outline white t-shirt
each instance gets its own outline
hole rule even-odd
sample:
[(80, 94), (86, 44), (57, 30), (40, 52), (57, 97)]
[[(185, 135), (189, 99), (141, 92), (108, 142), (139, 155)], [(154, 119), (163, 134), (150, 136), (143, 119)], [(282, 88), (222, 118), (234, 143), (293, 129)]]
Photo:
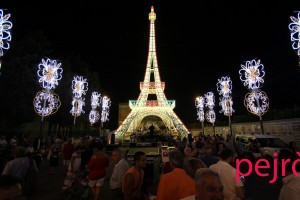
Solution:
[(243, 185), (242, 181), (240, 180), (238, 184), (236, 181), (236, 169), (226, 162), (225, 162), (221, 160), (214, 164), (212, 165), (208, 168), (215, 172), (219, 174), (221, 181), (222, 184), (224, 188), (224, 200), (235, 200), (239, 199), (235, 187), (242, 187)]

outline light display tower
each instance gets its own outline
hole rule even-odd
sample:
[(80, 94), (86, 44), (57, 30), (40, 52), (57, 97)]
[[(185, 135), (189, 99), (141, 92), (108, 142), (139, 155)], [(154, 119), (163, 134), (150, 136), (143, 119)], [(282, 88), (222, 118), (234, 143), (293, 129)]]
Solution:
[(156, 50), (155, 30), (155, 26), (156, 14), (154, 11), (154, 7), (152, 5), (151, 10), (148, 18), (150, 22), (149, 47), (145, 74), (143, 82), (140, 82), (140, 92), (139, 96), (137, 100), (129, 100), (129, 106), (131, 110), (126, 118), (118, 128), (115, 133), (118, 140), (130, 139), (130, 134), (134, 133), (138, 131), (144, 119), (149, 116), (155, 116), (160, 118), (165, 127), (169, 130), (172, 137), (178, 137), (180, 138), (187, 137), (189, 132), (188, 130), (173, 110), (175, 107), (175, 100), (168, 100), (164, 92), (165, 87), (165, 83), (161, 81), (158, 65)]
[(59, 80), (61, 80), (62, 76), (63, 69), (61, 67), (61, 63), (57, 63), (57, 61), (55, 60), (46, 59), (42, 59), (42, 61), (38, 66), (37, 74), (39, 78), (39, 83), (40, 83), (43, 90), (37, 93), (33, 101), (33, 103), (34, 109), (37, 114), (41, 116), (40, 135), (41, 135), (42, 126), (44, 117), (55, 113), (59, 108), (61, 104), (60, 99), (59, 101), (59, 96), (52, 91), (53, 90), (55, 89), (58, 84)]
[(198, 115), (197, 121), (198, 119), (201, 123), (202, 127), (202, 134), (204, 137), (204, 121), (205, 119), (204, 112), (205, 98), (201, 96), (197, 97), (195, 101), (195, 105), (197, 110), (197, 117)]
[(103, 138), (104, 134), (102, 131), (104, 121), (105, 122), (109, 120), (108, 118), (109, 114), (109, 109), (111, 105), (111, 103), (110, 98), (109, 98), (106, 96), (105, 95), (102, 99), (102, 104), (101, 117), (100, 121), (101, 119), (100, 128), (100, 134)]
[(220, 96), (219, 101), (220, 99), (219, 105), (220, 105), (222, 109), (221, 109), (220, 113), (224, 113), (225, 116), (228, 116), (229, 120), (229, 124), (230, 134), (233, 135), (232, 131), (231, 118), (232, 114), (234, 111), (232, 107), (233, 103), (231, 95), (232, 86), (232, 82), (230, 78), (231, 77), (226, 76), (225, 77), (221, 77), (221, 79), (218, 79), (217, 87), (217, 91), (218, 91)]
[(1, 69), (1, 65), (2, 61), (1, 58), (4, 54), (4, 51), (9, 49), (10, 48), (11, 34), (11, 29), (13, 25), (12, 22), (9, 21), (9, 19), (11, 15), (9, 14), (4, 15), (4, 13), (3, 9), (0, 9), (0, 71)]
[(83, 106), (85, 106), (85, 100), (83, 96), (84, 95), (85, 95), (88, 89), (88, 86), (87, 79), (86, 79), (82, 76), (74, 76), (74, 78), (72, 82), (73, 100), (72, 101), (72, 108), (70, 112), (74, 118), (74, 124), (75, 126), (76, 118), (81, 115), (85, 113), (83, 109)]
[(300, 13), (298, 10), (297, 15), (297, 17), (291, 16), (290, 18), (292, 22), (288, 26), (291, 33), (291, 37), (292, 47), (296, 52), (299, 58), (298, 59), (298, 64), (300, 67)]
[(100, 106), (101, 100), (101, 94), (98, 94), (100, 93), (94, 91), (93, 93), (92, 91), (91, 100), (91, 105), (92, 109), (89, 114), (89, 120), (91, 124), (91, 126), (95, 123), (100, 119), (100, 115), (98, 111), (97, 112), (97, 107)]
[(264, 75), (265, 77), (264, 67), (261, 63), (259, 59), (256, 61), (255, 59), (251, 61), (246, 61), (245, 65), (242, 64), (241, 67), (240, 71), (239, 69), (240, 79), (243, 83), (244, 86), (248, 88), (251, 92), (246, 94), (245, 98), (244, 103), (248, 111), (258, 116), (259, 116), (261, 127), (261, 131), (263, 135), (264, 133), (262, 117), (267, 111), (269, 106), (269, 100), (265, 92), (259, 89), (263, 86), (264, 80)]
[(216, 118), (215, 112), (213, 108), (214, 108), (215, 104), (215, 100), (214, 93), (212, 92), (208, 92), (204, 95), (205, 97), (205, 105), (209, 110), (206, 112), (205, 117), (206, 115), (206, 120), (211, 123), (212, 123), (213, 129), (213, 133), (215, 137), (215, 127), (214, 125)]

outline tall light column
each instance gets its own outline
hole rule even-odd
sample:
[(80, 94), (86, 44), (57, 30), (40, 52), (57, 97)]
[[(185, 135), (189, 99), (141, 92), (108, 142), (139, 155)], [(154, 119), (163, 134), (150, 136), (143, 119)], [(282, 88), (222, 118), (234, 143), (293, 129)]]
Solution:
[(269, 100), (266, 94), (266, 93), (259, 89), (263, 86), (264, 80), (264, 75), (265, 77), (264, 67), (261, 63), (259, 59), (257, 61), (254, 59), (250, 61), (246, 61), (245, 65), (242, 64), (241, 67), (240, 71), (239, 69), (240, 79), (243, 83), (243, 85), (249, 89), (251, 93), (247, 93), (245, 97), (244, 104), (249, 112), (250, 112), (258, 116), (259, 116), (261, 129), (262, 134), (264, 134), (262, 115), (266, 113), (268, 109), (269, 104)]
[(232, 86), (232, 82), (230, 78), (231, 77), (226, 76), (225, 77), (221, 77), (221, 79), (218, 79), (217, 87), (217, 91), (218, 91), (220, 96), (219, 101), (220, 99), (219, 105), (220, 105), (222, 109), (221, 109), (220, 113), (224, 113), (225, 116), (228, 116), (229, 120), (229, 127), (231, 136), (233, 136), (232, 128), (231, 119), (232, 114), (234, 111), (232, 107), (233, 103), (231, 95)]
[(39, 83), (40, 83), (43, 90), (38, 92), (35, 97), (33, 101), (33, 103), (34, 109), (37, 114), (41, 116), (40, 133), (40, 137), (42, 134), (42, 129), (43, 121), (44, 117), (52, 114), (56, 112), (59, 108), (61, 104), (60, 99), (59, 101), (59, 96), (52, 91), (53, 90), (55, 89), (62, 77), (62, 74), (63, 70), (61, 67), (61, 63), (59, 63), (55, 60), (46, 59), (42, 59), (42, 61), (38, 66), (37, 74), (39, 78)]
[(100, 127), (100, 136), (104, 137), (104, 133), (102, 131), (103, 126), (103, 122), (105, 122), (109, 120), (108, 118), (109, 114), (109, 110), (111, 103), (110, 98), (106, 97), (108, 96), (103, 96), (102, 101), (101, 117), (100, 122), (101, 120)]
[(205, 117), (206, 115), (206, 120), (211, 123), (212, 123), (213, 127), (213, 133), (215, 137), (215, 128), (214, 124), (216, 119), (215, 111), (213, 109), (215, 105), (215, 101), (214, 94), (213, 92), (208, 92), (204, 95), (205, 97), (205, 106), (208, 107), (209, 110), (206, 112)]
[(195, 100), (195, 104), (197, 111), (197, 117), (198, 115), (197, 121), (198, 119), (201, 123), (202, 127), (202, 136), (204, 136), (204, 122), (205, 118), (204, 113), (204, 107), (205, 101), (204, 97), (200, 96), (198, 98), (197, 96)]

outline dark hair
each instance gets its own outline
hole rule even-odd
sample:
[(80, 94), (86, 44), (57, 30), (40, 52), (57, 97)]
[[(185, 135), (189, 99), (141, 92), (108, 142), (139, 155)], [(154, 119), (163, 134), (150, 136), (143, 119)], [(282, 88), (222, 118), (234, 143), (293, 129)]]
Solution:
[(139, 151), (135, 153), (134, 156), (134, 161), (137, 161), (141, 159), (141, 157), (145, 155), (145, 153), (141, 151)]
[(174, 151), (169, 152), (169, 158), (170, 162), (174, 168), (183, 168), (184, 166), (184, 158), (183, 154), (179, 151), (178, 150), (174, 150)]
[(233, 157), (234, 156), (234, 152), (229, 148), (226, 148), (222, 150), (220, 154), (221, 160), (225, 160), (230, 157)]

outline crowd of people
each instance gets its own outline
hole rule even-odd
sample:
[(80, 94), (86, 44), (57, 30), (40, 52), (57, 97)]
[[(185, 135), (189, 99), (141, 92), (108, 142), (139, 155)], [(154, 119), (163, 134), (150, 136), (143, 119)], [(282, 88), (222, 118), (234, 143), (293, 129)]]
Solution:
[[(28, 198), (35, 193), (25, 193), (27, 173), (30, 166), (38, 172), (40, 164), (43, 160), (47, 160), (49, 164), (49, 176), (59, 173), (65, 177), (60, 190), (68, 191), (79, 177), (83, 178), (81, 183), (85, 190), (73, 194), (72, 199), (80, 199), (87, 196), (95, 200), (103, 199), (101, 191), (106, 179), (109, 179), (110, 196), (112, 200), (187, 200), (191, 199), (206, 200), (257, 200), (257, 196), (250, 194), (252, 186), (247, 185), (250, 181), (242, 177), (236, 177), (235, 159), (239, 158), (240, 154), (238, 145), (229, 134), (224, 140), (220, 135), (194, 138), (190, 137), (175, 142), (175, 148), (168, 152), (168, 160), (159, 164), (160, 170), (157, 184), (147, 176), (147, 154), (141, 150), (134, 154), (132, 164), (128, 161), (125, 150), (117, 146), (109, 154), (105, 148), (105, 144), (98, 138), (84, 137), (79, 139), (69, 138), (60, 139), (56, 138), (41, 140), (31, 143), (27, 138), (19, 139), (14, 136), (8, 140), (3, 136), (0, 137), (0, 152), (5, 152), (0, 155), (1, 166), (0, 187), (0, 199), (11, 199), (12, 196)], [(300, 199), (300, 178), (293, 169), (291, 162), (280, 168), (285, 168), (286, 173), (282, 178), (277, 196), (269, 199), (289, 200)], [(280, 152), (278, 158), (290, 159), (294, 161), (299, 159), (296, 143), (290, 143), (290, 149)], [(108, 176), (107, 169), (111, 165), (113, 165), (112, 173)], [(159, 141), (157, 147), (161, 148)], [(249, 145), (249, 149), (254, 148)]]

